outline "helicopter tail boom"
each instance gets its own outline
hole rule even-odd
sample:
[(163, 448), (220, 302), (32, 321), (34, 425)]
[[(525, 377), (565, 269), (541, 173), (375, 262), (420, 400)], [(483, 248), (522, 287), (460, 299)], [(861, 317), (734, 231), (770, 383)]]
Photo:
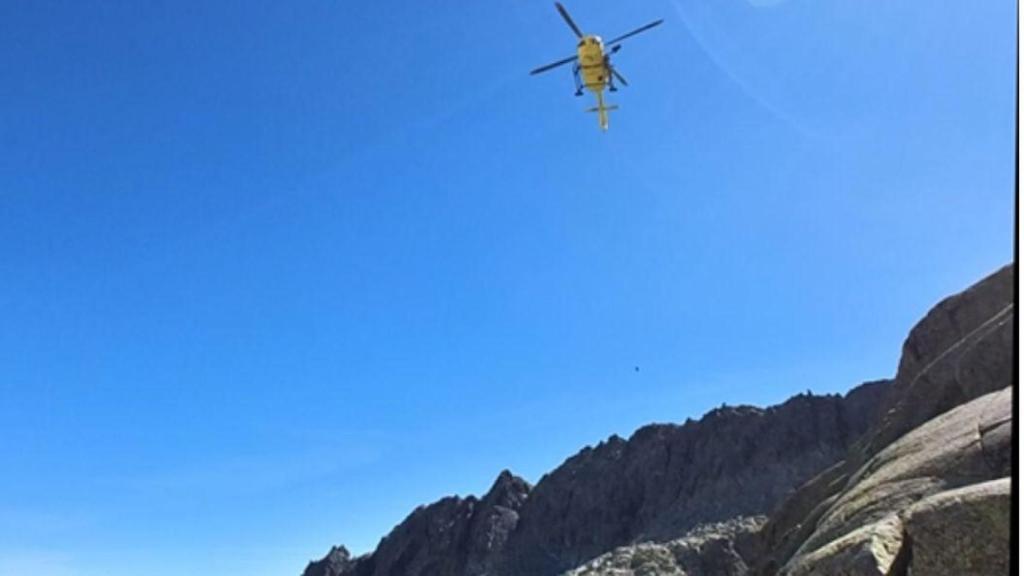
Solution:
[(602, 92), (597, 92), (597, 106), (588, 109), (585, 111), (592, 113), (597, 113), (601, 129), (606, 131), (608, 128), (608, 112), (611, 111), (618, 110), (618, 105), (606, 105)]

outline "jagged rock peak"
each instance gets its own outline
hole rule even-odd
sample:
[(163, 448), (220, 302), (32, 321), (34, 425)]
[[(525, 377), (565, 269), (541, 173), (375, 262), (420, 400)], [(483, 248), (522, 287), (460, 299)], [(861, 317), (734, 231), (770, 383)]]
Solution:
[(354, 562), (349, 551), (343, 546), (334, 546), (324, 558), (318, 561), (311, 561), (303, 573), (303, 576), (339, 576), (343, 574), (347, 574), (354, 565)]
[(451, 574), (478, 576), (493, 573), (493, 564), (519, 520), (518, 511), (526, 500), (531, 488), (527, 481), (503, 469), (483, 498), (447, 496), (431, 504), (419, 506), (385, 537), (372, 554), (351, 560), (344, 547), (337, 547), (321, 561), (311, 563), (303, 576), (389, 576), (398, 574), (412, 576), (433, 576)]
[(515, 475), (506, 469), (501, 471), (484, 497), (484, 500), (505, 496), (520, 496), (524, 497), (531, 490), (531, 485), (524, 479)]

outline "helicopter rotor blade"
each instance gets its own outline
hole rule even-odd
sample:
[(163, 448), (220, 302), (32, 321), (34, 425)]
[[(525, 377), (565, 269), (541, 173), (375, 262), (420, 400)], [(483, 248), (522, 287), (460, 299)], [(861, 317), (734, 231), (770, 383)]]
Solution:
[(571, 17), (568, 12), (561, 3), (555, 2), (556, 9), (558, 10), (562, 17), (578, 38), (583, 38), (583, 34), (579, 28), (575, 23)]
[(613, 45), (625, 39), (653, 28), (663, 23), (663, 18), (650, 23), (606, 42), (604, 43), (607, 45)]
[(535, 69), (530, 72), (531, 75), (535, 75), (552, 69), (569, 63), (577, 60), (577, 56), (572, 56), (546, 65)]
[(609, 66), (609, 70), (620, 83), (624, 86), (629, 86), (629, 84), (625, 78), (613, 67)]

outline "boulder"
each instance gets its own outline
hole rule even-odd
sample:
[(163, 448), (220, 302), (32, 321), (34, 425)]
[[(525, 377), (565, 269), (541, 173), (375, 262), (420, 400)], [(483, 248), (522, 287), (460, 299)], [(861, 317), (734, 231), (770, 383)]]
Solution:
[(913, 546), (911, 566), (913, 573), (935, 576), (990, 575), (1010, 574), (1010, 542), (1011, 484), (1009, 477), (938, 493), (919, 502), (903, 513), (905, 527)]
[(904, 541), (902, 523), (898, 515), (891, 515), (878, 521), (861, 527), (799, 558), (781, 573), (785, 576), (886, 576), (899, 572), (897, 566), (905, 566), (904, 555), (900, 554)]

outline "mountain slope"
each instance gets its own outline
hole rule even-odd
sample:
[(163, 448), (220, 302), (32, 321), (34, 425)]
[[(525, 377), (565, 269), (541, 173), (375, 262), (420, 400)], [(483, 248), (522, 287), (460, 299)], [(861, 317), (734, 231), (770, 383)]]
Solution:
[[(722, 407), (693, 422), (644, 426), (627, 440), (614, 436), (571, 457), (532, 487), (504, 471), (483, 499), (449, 497), (415, 511), (382, 540), (375, 552), (353, 559), (341, 546), (308, 567), (303, 576), (553, 576), (568, 571), (578, 576), (823, 575), (904, 575), (910, 566), (941, 575), (974, 566), (996, 569), (1009, 540), (1002, 537), (1009, 485), (998, 480), (1010, 473), (1010, 388), (1014, 382), (1015, 266), (1007, 266), (961, 293), (941, 301), (909, 332), (895, 379), (862, 384), (844, 396), (799, 395), (773, 408)], [(953, 518), (962, 521), (956, 537), (975, 546), (966, 552), (947, 542), (939, 524)]]

